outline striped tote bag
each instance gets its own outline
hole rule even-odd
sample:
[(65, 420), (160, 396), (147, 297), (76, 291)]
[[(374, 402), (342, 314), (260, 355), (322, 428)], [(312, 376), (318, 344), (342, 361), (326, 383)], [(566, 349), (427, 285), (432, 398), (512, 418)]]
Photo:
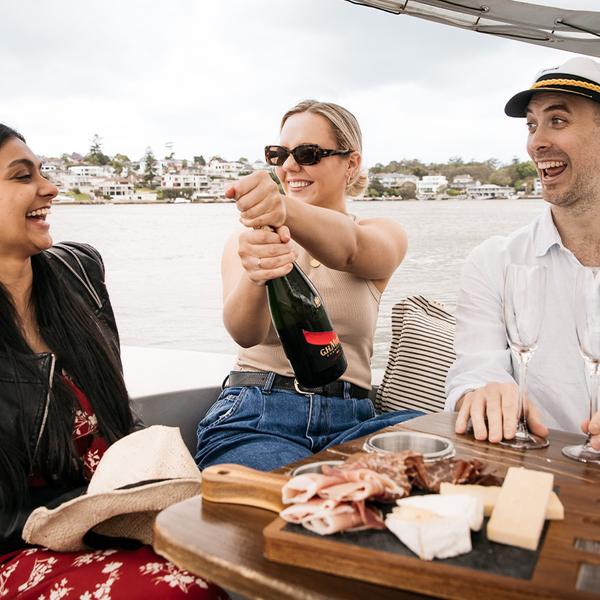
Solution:
[(447, 372), (456, 358), (453, 346), (456, 320), (453, 315), (446, 310), (442, 304), (428, 299), (422, 296), (412, 296), (403, 299), (392, 307), (392, 339), (387, 363), (382, 382), (377, 391), (375, 404), (379, 413), (403, 409), (414, 409), (429, 413), (442, 411), (445, 403), (445, 381)]

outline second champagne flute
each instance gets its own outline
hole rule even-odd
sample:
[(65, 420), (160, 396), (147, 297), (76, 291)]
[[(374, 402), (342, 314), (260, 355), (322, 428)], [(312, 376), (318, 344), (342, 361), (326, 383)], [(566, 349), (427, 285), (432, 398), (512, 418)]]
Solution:
[[(589, 399), (589, 417), (590, 421), (598, 409), (598, 397), (600, 382), (600, 274), (589, 268), (580, 267), (577, 273), (575, 291), (575, 314), (576, 330), (580, 352), (585, 362), (590, 384)], [(594, 449), (591, 445), (591, 435), (589, 432), (584, 444), (563, 447), (562, 453), (566, 456), (580, 462), (600, 464), (600, 450)]]
[(501, 440), (500, 444), (520, 450), (543, 448), (548, 446), (548, 440), (530, 433), (527, 426), (526, 387), (527, 368), (528, 363), (537, 347), (545, 304), (546, 268), (541, 266), (509, 264), (506, 270), (504, 292), (504, 317), (509, 346), (518, 363), (518, 379), (519, 383), (517, 415), (517, 430), (514, 438)]

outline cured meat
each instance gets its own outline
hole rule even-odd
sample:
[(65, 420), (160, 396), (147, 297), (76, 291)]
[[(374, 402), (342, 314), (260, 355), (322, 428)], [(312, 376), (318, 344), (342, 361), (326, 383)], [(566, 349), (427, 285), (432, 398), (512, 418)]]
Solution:
[(301, 524), (306, 520), (311, 518), (317, 514), (324, 511), (330, 510), (336, 507), (338, 503), (335, 501), (318, 498), (313, 498), (307, 502), (292, 504), (280, 512), (280, 516), (286, 521), (295, 524)]
[(385, 529), (385, 523), (379, 510), (366, 504), (367, 500), (391, 502), (409, 495), (413, 486), (426, 491), (438, 493), (442, 482), (455, 483), (478, 483), (484, 485), (498, 484), (499, 479), (492, 475), (483, 473), (483, 462), (476, 460), (446, 459), (431, 463), (425, 463), (421, 454), (410, 450), (398, 453), (357, 453), (348, 458), (346, 462), (338, 466), (324, 465), (322, 474), (308, 473), (294, 477), (282, 487), (282, 502), (290, 505), (280, 513), (281, 517), (290, 523), (299, 524), (316, 533), (327, 535), (343, 531), (353, 531), (365, 529)]
[(340, 503), (335, 508), (318, 513), (302, 522), (304, 527), (312, 531), (321, 535), (328, 535), (344, 531), (357, 531), (367, 529), (385, 529), (385, 525), (381, 513), (376, 509), (367, 506), (363, 503)]
[(299, 503), (303, 503), (318, 495), (321, 489), (346, 481), (342, 477), (335, 475), (329, 475), (314, 473), (305, 473), (307, 474), (298, 475), (289, 480), (282, 488), (282, 501), (284, 504)]
[(406, 488), (399, 485), (387, 474), (377, 472), (368, 468), (359, 467), (360, 463), (353, 463), (352, 467), (339, 469), (335, 467), (327, 467), (327, 473), (345, 478), (345, 482), (322, 489), (318, 492), (321, 497), (334, 499), (340, 501), (347, 501), (374, 500), (382, 502), (391, 502), (406, 495)]
[(360, 452), (352, 455), (341, 465), (334, 468), (340, 471), (344, 471), (363, 468), (371, 470), (388, 476), (398, 486), (404, 490), (404, 495), (410, 494), (411, 484), (408, 469), (412, 461), (422, 459), (421, 454), (411, 451), (404, 451), (399, 453), (374, 453)]
[(365, 526), (361, 529), (385, 529), (385, 524), (382, 512), (375, 508), (368, 505), (363, 501), (353, 503), (359, 512)]
[(353, 531), (365, 529), (384, 529), (385, 525), (381, 512), (376, 509), (366, 506), (365, 501), (355, 502), (339, 502), (332, 500), (314, 498), (308, 502), (293, 504), (286, 508), (280, 513), (280, 517), (289, 523), (300, 524), (312, 531), (324, 535), (345, 531)]
[(502, 481), (492, 474), (483, 473), (484, 463), (476, 459), (467, 460), (451, 458), (429, 463), (415, 461), (410, 470), (411, 479), (414, 486), (425, 491), (439, 493), (441, 482), (459, 484), (498, 485)]

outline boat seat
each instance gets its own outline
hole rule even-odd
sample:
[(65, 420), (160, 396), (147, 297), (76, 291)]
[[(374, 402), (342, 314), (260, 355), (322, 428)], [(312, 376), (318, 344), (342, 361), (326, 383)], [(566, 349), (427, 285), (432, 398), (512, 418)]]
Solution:
[(139, 415), (147, 426), (157, 424), (179, 427), (184, 441), (192, 454), (196, 452), (196, 432), (197, 424), (216, 400), (221, 390), (221, 383), (234, 364), (235, 356), (225, 354), (127, 346), (122, 348), (122, 358), (126, 385)]

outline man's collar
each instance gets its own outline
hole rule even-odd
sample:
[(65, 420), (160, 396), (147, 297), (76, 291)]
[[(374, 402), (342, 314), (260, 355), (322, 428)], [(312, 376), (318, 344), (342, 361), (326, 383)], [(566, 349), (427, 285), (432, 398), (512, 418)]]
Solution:
[(554, 223), (550, 205), (548, 205), (538, 219), (534, 231), (534, 244), (536, 256), (539, 257), (544, 256), (553, 245), (557, 244), (562, 246), (560, 235)]

